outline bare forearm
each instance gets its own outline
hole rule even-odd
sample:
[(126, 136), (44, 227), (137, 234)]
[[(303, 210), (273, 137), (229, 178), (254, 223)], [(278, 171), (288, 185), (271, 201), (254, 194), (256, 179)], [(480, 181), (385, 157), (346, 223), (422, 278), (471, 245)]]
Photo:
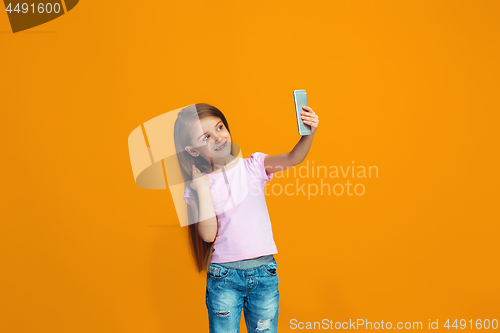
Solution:
[(197, 226), (198, 228), (198, 232), (203, 239), (207, 242), (211, 242), (215, 239), (217, 232), (217, 221), (209, 188), (203, 189), (198, 192), (199, 204), (199, 215), (198, 220), (200, 221)]
[(311, 126), (311, 134), (306, 136), (302, 136), (299, 141), (290, 152), (274, 155), (267, 155), (264, 160), (265, 167), (267, 174), (278, 172), (280, 172), (303, 162), (306, 157), (310, 149), (316, 131), (319, 123), (319, 118), (315, 112), (308, 106), (302, 106), (304, 112), (301, 112), (301, 118), (305, 124)]
[(293, 165), (296, 165), (301, 163), (306, 157), (310, 149), (315, 133), (312, 133), (314, 134), (303, 136), (302, 136), (298, 143), (295, 146), (289, 154), (289, 159)]

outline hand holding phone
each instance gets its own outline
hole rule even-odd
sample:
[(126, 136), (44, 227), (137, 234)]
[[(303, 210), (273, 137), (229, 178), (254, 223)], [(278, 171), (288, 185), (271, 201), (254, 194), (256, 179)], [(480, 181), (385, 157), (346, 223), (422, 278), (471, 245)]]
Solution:
[(296, 115), (299, 134), (302, 136), (311, 134), (311, 127), (303, 122), (301, 116), (301, 112), (304, 111), (301, 106), (308, 106), (306, 91), (304, 90), (294, 90), (293, 95), (294, 93), (294, 98)]

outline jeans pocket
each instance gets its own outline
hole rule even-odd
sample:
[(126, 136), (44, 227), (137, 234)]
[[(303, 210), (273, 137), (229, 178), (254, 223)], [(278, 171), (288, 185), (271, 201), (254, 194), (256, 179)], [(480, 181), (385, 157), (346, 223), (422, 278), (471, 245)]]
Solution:
[(229, 274), (231, 270), (230, 268), (224, 267), (224, 266), (211, 263), (210, 266), (209, 270), (207, 273), (208, 277), (214, 279), (222, 279), (226, 278)]
[(268, 274), (272, 276), (276, 276), (277, 274), (277, 265), (276, 260), (273, 260), (273, 261), (263, 266), (264, 271)]

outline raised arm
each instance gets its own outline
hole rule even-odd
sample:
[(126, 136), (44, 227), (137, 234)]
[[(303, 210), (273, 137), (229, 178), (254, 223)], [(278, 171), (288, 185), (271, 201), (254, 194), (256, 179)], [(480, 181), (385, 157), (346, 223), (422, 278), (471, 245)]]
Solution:
[(304, 123), (311, 126), (311, 135), (302, 136), (300, 140), (290, 152), (274, 155), (267, 155), (264, 160), (265, 169), (267, 174), (283, 171), (300, 163), (305, 159), (310, 149), (316, 131), (319, 123), (319, 118), (315, 112), (308, 106), (303, 106), (302, 118)]

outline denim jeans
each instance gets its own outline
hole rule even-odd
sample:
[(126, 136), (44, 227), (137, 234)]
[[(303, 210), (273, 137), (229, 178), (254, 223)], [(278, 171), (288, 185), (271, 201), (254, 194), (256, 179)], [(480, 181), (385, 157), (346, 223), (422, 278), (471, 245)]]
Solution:
[(277, 329), (279, 309), (279, 293), (278, 289), (279, 281), (277, 273), (277, 264), (275, 259), (269, 263), (250, 269), (227, 268), (221, 264), (211, 263), (207, 275), (206, 304), (209, 316), (209, 333), (239, 333), (241, 314), (243, 310), (248, 333), (252, 332), (276, 333)]

